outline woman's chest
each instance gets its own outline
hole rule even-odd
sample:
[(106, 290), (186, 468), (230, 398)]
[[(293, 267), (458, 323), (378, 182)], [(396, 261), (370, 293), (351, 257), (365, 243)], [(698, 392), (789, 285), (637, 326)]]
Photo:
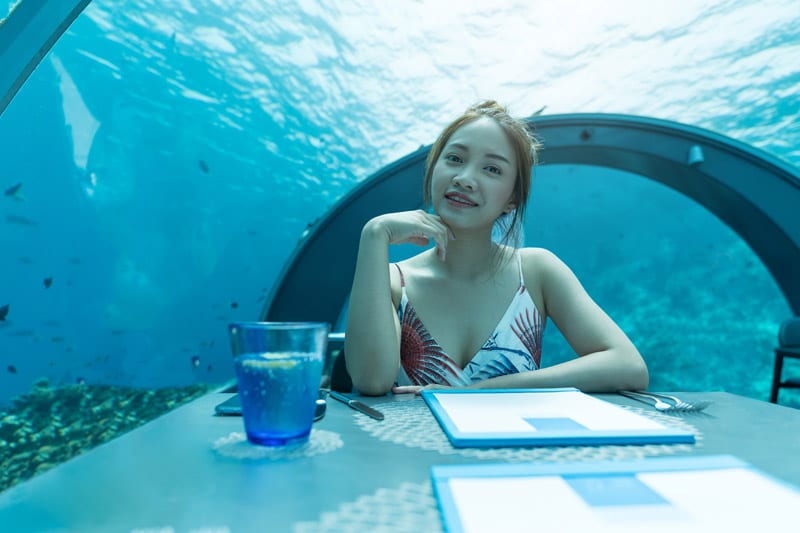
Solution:
[(441, 289), (417, 287), (408, 293), (408, 298), (418, 319), (425, 331), (455, 363), (464, 368), (492, 335), (508, 313), (520, 290), (519, 284), (506, 284), (492, 287), (469, 286)]

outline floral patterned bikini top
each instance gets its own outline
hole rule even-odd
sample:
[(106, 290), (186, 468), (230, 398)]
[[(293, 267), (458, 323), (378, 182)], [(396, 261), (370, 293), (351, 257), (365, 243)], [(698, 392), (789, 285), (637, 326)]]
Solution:
[(402, 292), (398, 312), (401, 328), (401, 343), (400, 348), (401, 368), (397, 381), (397, 385), (415, 385), (442, 384), (454, 386), (465, 385), (497, 376), (538, 369), (540, 365), (542, 336), (544, 327), (539, 313), (524, 283), (520, 256), (517, 254), (520, 276), (520, 286), (501, 319), (492, 333), (463, 370), (448, 356), (422, 323), (408, 299), (402, 270), (395, 264), (400, 274)]

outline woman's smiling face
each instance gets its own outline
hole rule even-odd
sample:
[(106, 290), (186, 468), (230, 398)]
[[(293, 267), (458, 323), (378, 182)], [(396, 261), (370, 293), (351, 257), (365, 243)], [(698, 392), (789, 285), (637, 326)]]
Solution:
[(515, 206), (512, 198), (517, 174), (517, 163), (513, 148), (504, 130), (491, 118), (483, 117), (468, 123), (456, 130), (448, 140), (434, 166), (431, 182), (431, 200), (436, 213), (453, 229), (484, 226), (490, 230), (494, 222), (501, 214), (511, 211)]

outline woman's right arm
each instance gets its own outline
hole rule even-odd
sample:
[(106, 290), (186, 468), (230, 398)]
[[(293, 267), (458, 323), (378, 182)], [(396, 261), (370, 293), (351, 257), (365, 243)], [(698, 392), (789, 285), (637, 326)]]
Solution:
[(388, 253), (388, 248), (390, 244), (411, 243), (426, 246), (431, 240), (435, 241), (438, 255), (441, 259), (445, 258), (447, 243), (452, 234), (439, 217), (417, 210), (382, 215), (372, 219), (362, 229), (354, 278), (350, 296), (345, 339), (345, 348), (347, 367), (355, 388), (365, 395), (381, 395), (387, 393), (395, 382), (400, 364), (400, 324), (392, 298)]
[(361, 235), (354, 278), (350, 296), (345, 339), (345, 349), (347, 368), (356, 389), (364, 395), (382, 395), (389, 391), (396, 378), (399, 368), (400, 324), (392, 301), (388, 254), (389, 237), (377, 218), (364, 225)]

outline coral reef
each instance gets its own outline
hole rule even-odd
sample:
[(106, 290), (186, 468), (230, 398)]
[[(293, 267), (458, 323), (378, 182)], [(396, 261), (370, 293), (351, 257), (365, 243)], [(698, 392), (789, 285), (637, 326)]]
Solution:
[(196, 385), (155, 390), (112, 386), (76, 385), (52, 388), (46, 380), (39, 380), (30, 392), (16, 398), (11, 407), (0, 413), (0, 491), (28, 479), (145, 423), (209, 391), (209, 385)]

